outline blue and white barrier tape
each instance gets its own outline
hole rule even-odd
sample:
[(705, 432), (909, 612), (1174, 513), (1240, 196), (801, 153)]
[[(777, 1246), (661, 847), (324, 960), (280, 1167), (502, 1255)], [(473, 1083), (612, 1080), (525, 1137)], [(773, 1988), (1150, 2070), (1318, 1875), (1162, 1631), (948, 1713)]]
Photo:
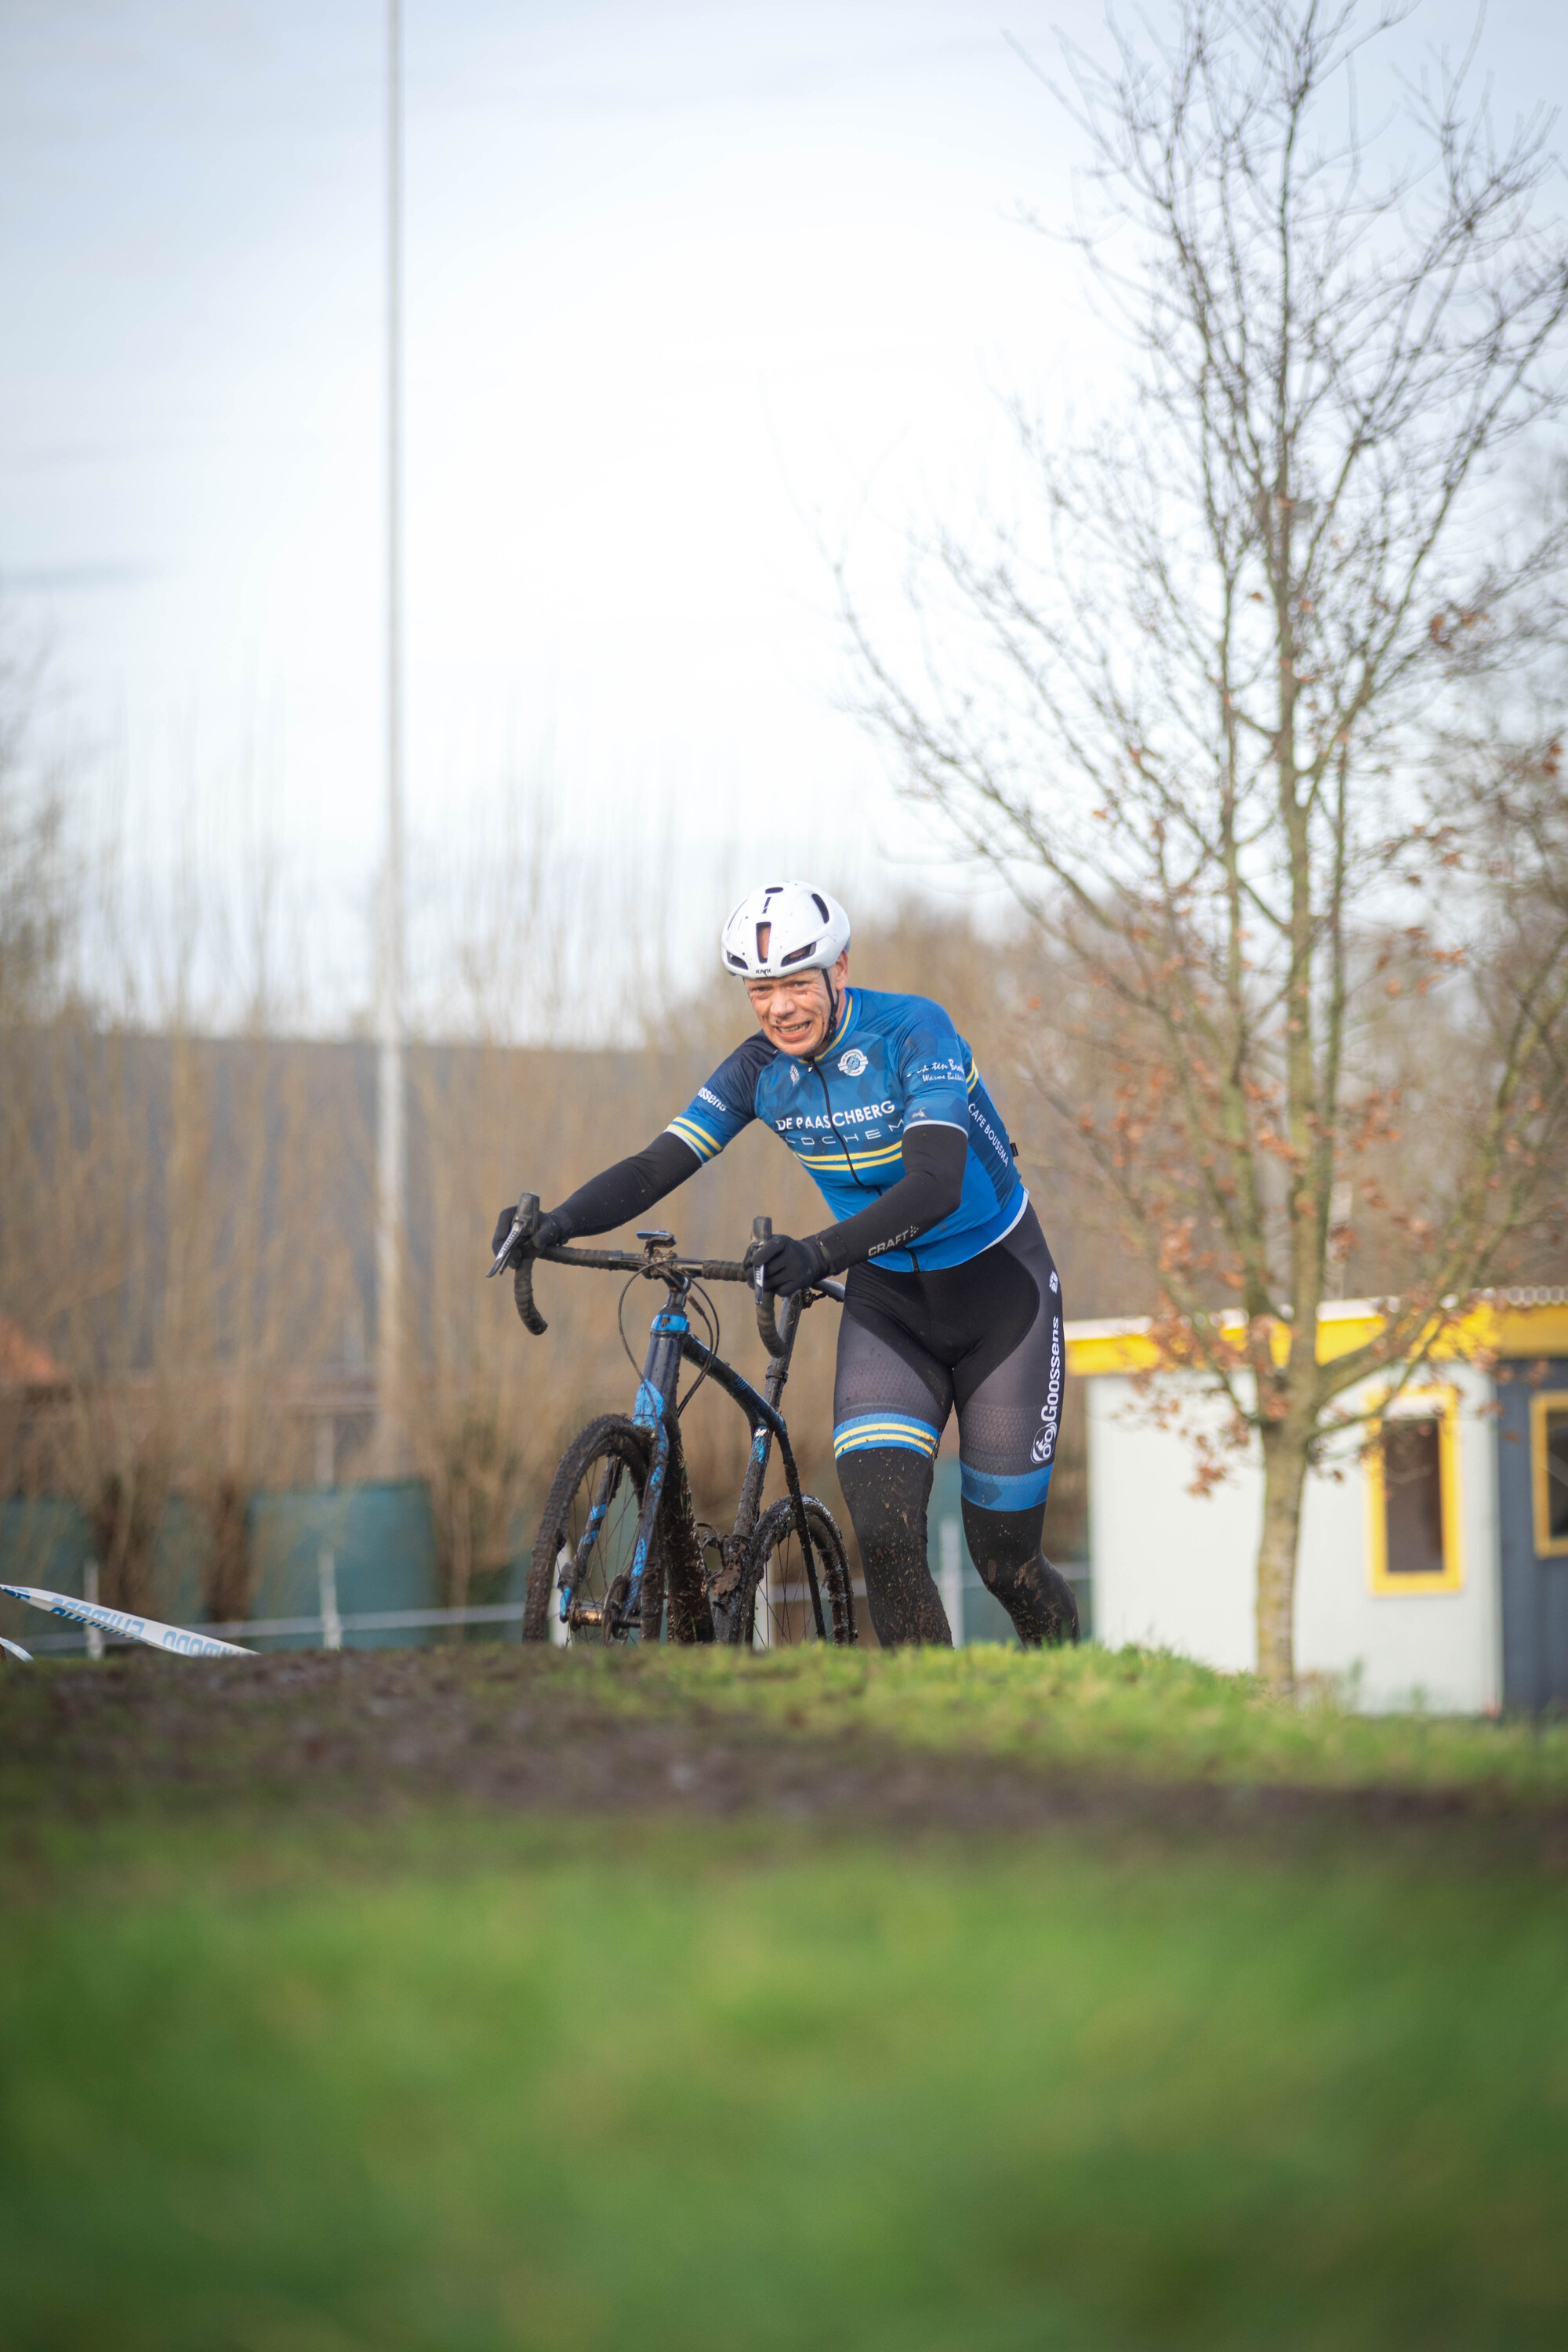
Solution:
[(33, 1663), (32, 1654), (16, 1643), (0, 1635), (0, 1648), (13, 1656), (23, 1662)]
[(234, 1643), (65, 1595), (38, 1589), (0, 1584), (0, 1591), (53, 1615), (93, 1626), (109, 1634), (138, 1642), (183, 1656), (251, 1656), (256, 1654)]

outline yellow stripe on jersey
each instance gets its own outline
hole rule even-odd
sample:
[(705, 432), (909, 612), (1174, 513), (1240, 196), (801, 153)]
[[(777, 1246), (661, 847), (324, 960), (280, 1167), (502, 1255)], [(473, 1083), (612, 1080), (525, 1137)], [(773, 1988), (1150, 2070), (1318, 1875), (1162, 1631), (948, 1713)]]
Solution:
[[(848, 1163), (855, 1169), (867, 1169), (889, 1165), (901, 1157), (902, 1142), (899, 1140), (873, 1150), (863, 1152), (847, 1150)], [(847, 1153), (843, 1150), (828, 1152), (799, 1154), (801, 1164), (808, 1169), (843, 1170)]]
[(669, 1122), (666, 1131), (675, 1134), (696, 1152), (700, 1160), (706, 1160), (717, 1155), (721, 1148), (721, 1143), (689, 1118), (681, 1116)]

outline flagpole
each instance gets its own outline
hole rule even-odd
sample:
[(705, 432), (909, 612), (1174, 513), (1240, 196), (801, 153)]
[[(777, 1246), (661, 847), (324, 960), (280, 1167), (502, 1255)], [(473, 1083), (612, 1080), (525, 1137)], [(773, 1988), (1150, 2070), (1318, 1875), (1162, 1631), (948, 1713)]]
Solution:
[(386, 332), (385, 824), (384, 857), (378, 897), (376, 1317), (377, 1399), (376, 1456), (379, 1474), (390, 1476), (400, 1465), (400, 1348), (403, 1322), (405, 1139), (403, 716), (402, 704), (402, 190), (403, 152), (400, 0), (387, 0)]

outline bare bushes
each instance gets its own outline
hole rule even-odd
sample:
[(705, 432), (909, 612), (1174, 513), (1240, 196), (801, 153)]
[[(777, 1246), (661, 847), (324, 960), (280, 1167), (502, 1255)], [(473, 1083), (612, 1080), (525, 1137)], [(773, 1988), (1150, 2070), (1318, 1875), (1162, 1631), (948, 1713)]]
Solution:
[(243, 1622), (249, 1614), (253, 1598), (254, 1570), (248, 1520), (249, 1494), (241, 1479), (234, 1472), (225, 1472), (208, 1482), (200, 1497), (207, 1534), (202, 1596), (208, 1622)]
[(122, 1467), (102, 1470), (89, 1493), (86, 1513), (94, 1558), (100, 1570), (100, 1597), (108, 1606), (147, 1614), (154, 1601), (153, 1548), (168, 1490), (168, 1465), (160, 1450), (152, 1448), (131, 1457)]
[(0, 1034), (0, 1297), (10, 1318), (58, 1368), (60, 1381), (13, 1421), (4, 1472), (7, 1494), (74, 1495), (88, 1522), (106, 1597), (140, 1611), (154, 1603), (154, 1549), (167, 1499), (182, 1495), (205, 1556), (197, 1570), (212, 1614), (243, 1617), (253, 1595), (244, 1521), (248, 1495), (258, 1486), (297, 1483), (310, 1475), (322, 1378), (333, 1377), (342, 1403), (345, 1344), (364, 1323), (343, 1181), (358, 1157), (351, 1053), (292, 1048), (269, 1040), (139, 1036), (64, 1017)]

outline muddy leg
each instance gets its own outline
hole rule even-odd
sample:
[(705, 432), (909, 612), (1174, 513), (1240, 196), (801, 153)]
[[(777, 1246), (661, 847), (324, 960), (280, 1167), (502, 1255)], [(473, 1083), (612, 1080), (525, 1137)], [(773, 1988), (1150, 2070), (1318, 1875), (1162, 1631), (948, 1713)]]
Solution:
[(1044, 1504), (1014, 1513), (983, 1509), (965, 1499), (962, 1507), (966, 1543), (983, 1580), (1004, 1604), (1025, 1646), (1058, 1645), (1079, 1641), (1079, 1621), (1076, 1598), (1067, 1580), (1040, 1552)]
[(859, 1549), (872, 1622), (881, 1645), (889, 1648), (913, 1643), (952, 1647), (952, 1634), (938, 1590), (930, 1571), (927, 1552), (927, 1508), (932, 1479), (932, 1463), (925, 1454), (900, 1447), (875, 1447), (841, 1454), (837, 1466)]

